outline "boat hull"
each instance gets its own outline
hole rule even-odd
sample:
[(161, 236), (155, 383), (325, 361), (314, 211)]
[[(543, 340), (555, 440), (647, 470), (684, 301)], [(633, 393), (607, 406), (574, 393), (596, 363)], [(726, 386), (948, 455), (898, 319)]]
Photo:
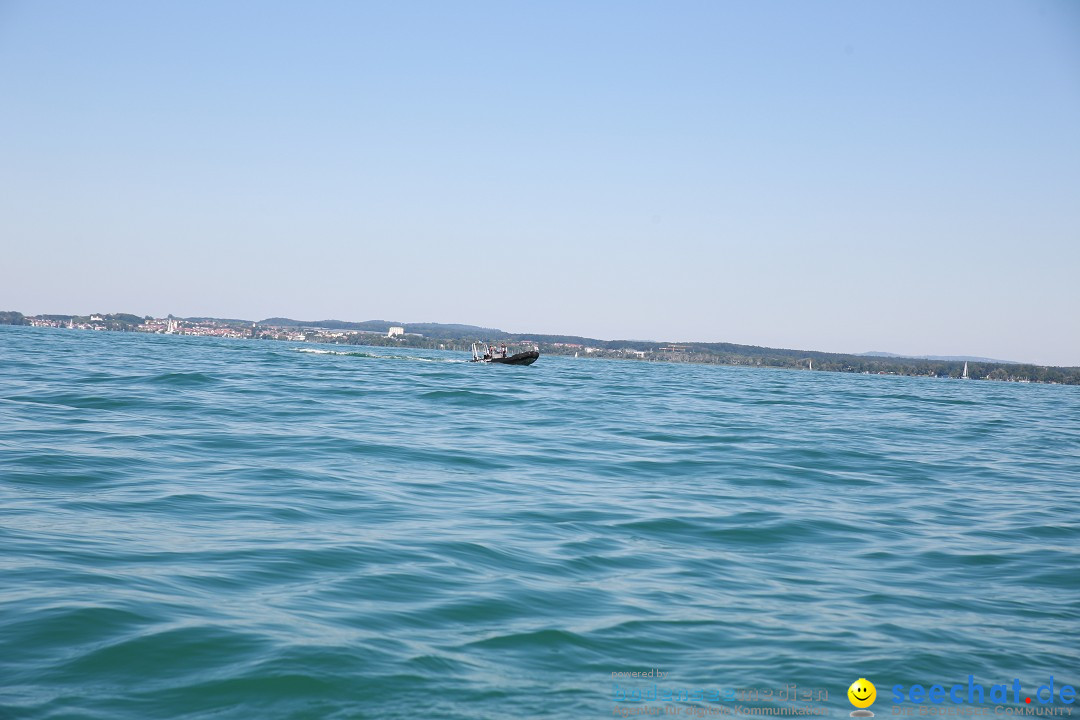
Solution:
[(520, 365), (525, 366), (530, 365), (536, 361), (539, 357), (539, 352), (535, 351), (528, 351), (519, 353), (503, 358), (495, 358), (485, 361), (490, 363), (513, 365)]

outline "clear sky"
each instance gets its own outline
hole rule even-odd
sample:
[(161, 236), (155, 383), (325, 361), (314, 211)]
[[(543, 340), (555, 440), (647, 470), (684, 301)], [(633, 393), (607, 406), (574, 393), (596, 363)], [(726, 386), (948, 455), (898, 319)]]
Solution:
[(0, 0), (0, 308), (29, 313), (122, 312), (230, 317), (461, 322), (518, 331), (642, 339), (722, 341), (832, 351), (962, 354), (1080, 366), (1080, 2), (1006, 2), (554, 1), (70, 2)]

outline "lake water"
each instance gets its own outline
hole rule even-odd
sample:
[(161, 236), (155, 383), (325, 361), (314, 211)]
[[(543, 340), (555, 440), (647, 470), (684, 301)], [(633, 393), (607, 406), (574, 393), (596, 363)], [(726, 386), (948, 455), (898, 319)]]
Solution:
[[(867, 677), (878, 687), (877, 716), (889, 716), (893, 684), (1021, 681), (1027, 694), (1046, 682), (1080, 684), (1080, 387), (1034, 385), (547, 357), (526, 368), (469, 364), (460, 353), (0, 327), (0, 718), (600, 718), (630, 706), (614, 702), (612, 673), (661, 669), (660, 688), (828, 688), (827, 715), (847, 717), (849, 683)], [(621, 687), (650, 688), (653, 681), (622, 681)]]

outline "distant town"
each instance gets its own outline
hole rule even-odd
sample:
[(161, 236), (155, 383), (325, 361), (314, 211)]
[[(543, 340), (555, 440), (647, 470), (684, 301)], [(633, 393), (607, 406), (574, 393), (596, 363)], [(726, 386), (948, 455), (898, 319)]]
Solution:
[(404, 323), (381, 321), (350, 322), (337, 320), (299, 321), (286, 318), (271, 318), (258, 321), (201, 317), (193, 318), (139, 316), (127, 313), (79, 315), (24, 315), (17, 311), (0, 312), (0, 324), (89, 331), (136, 332), (189, 336), (375, 346), (387, 346), (466, 351), (476, 342), (538, 347), (542, 354), (641, 361), (684, 362), (889, 375), (900, 375), (1027, 383), (1080, 384), (1080, 368), (1045, 366), (973, 358), (941, 359), (900, 357), (881, 353), (845, 354), (771, 348), (724, 343), (628, 341), (612, 341), (574, 336), (508, 333), (497, 329), (465, 325), (430, 323)]

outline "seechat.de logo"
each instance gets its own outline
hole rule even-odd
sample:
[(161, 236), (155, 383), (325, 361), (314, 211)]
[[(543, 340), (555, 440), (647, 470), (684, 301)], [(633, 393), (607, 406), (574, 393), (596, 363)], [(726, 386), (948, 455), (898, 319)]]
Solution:
[(1060, 704), (1071, 705), (1076, 701), (1077, 691), (1073, 686), (1067, 685), (1056, 686), (1052, 675), (1047, 684), (1038, 686), (1034, 693), (1024, 692), (1019, 679), (1013, 679), (1011, 683), (991, 684), (988, 688), (976, 682), (973, 675), (968, 675), (967, 683), (945, 684), (932, 684), (928, 687), (920, 684), (914, 684), (907, 687), (899, 684), (892, 687), (892, 699), (895, 704), (911, 703), (916, 705), (926, 703), (937, 705), (942, 703), (961, 704), (981, 704), (985, 703), (1002, 704), (1010, 702), (1019, 705), (1030, 705), (1034, 702), (1039, 705), (1053, 704), (1056, 696)]

